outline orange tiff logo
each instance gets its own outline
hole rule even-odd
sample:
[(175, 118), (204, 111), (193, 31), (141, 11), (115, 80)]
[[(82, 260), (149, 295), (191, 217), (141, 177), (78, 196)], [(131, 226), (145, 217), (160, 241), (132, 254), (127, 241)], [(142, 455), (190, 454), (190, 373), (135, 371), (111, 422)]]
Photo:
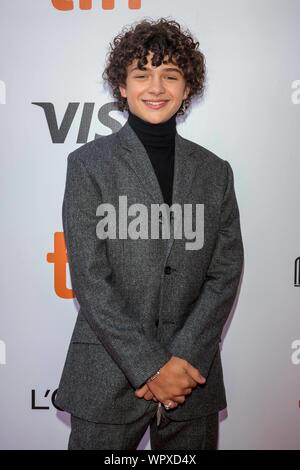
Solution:
[[(52, 3), (55, 8), (62, 11), (68, 11), (74, 9), (74, 0), (52, 0)], [(79, 0), (79, 8), (82, 10), (88, 10), (92, 9), (93, 5), (93, 0)], [(107, 10), (111, 10), (115, 8), (115, 0), (102, 0), (102, 9)], [(141, 0), (127, 0), (129, 9), (141, 9)]]
[(49, 263), (53, 263), (54, 267), (54, 289), (56, 294), (60, 297), (66, 299), (70, 299), (75, 297), (73, 290), (67, 287), (67, 265), (68, 261), (65, 242), (64, 236), (64, 232), (55, 232), (54, 237), (54, 252), (48, 253), (46, 258)]

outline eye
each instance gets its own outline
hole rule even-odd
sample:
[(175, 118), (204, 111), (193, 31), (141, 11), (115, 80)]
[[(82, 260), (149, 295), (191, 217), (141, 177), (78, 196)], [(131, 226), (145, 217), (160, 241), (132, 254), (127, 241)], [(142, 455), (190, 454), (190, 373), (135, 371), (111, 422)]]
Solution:
[(177, 80), (177, 78), (176, 77), (168, 76), (167, 78), (171, 79), (172, 80)]

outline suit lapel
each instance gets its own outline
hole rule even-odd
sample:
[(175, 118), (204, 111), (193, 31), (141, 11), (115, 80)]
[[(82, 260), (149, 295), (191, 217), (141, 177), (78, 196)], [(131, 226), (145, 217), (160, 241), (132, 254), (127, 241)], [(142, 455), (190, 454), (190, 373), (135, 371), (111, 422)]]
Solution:
[[(127, 121), (117, 134), (122, 149), (121, 154), (138, 178), (144, 189), (149, 195), (155, 204), (164, 204), (163, 196), (154, 170), (145, 148)], [(197, 158), (193, 158), (193, 154), (195, 150), (193, 143), (180, 136), (176, 130), (175, 141), (174, 170), (172, 200), (172, 204), (176, 203), (181, 205), (183, 212), (183, 204), (189, 202), (188, 195), (198, 165)], [(167, 255), (168, 257), (174, 241), (173, 233), (174, 234), (173, 218), (171, 218), (171, 224), (170, 231), (171, 237), (167, 242)]]
[(128, 164), (139, 179), (142, 186), (152, 199), (154, 203), (162, 204), (164, 202), (162, 193), (151, 162), (148, 156), (145, 148), (142, 143), (128, 123), (128, 120), (117, 134), (121, 145), (123, 149), (122, 156), (126, 160)]
[[(195, 149), (191, 142), (183, 138), (176, 132), (175, 143), (174, 170), (173, 188), (172, 197), (172, 204), (180, 204), (182, 211), (182, 218), (183, 216), (184, 204), (190, 202), (188, 195), (194, 178), (196, 174), (197, 163), (197, 159), (193, 157)], [(171, 234), (169, 241), (168, 239), (167, 248), (166, 259), (168, 258), (174, 242), (174, 233), (176, 233), (178, 226), (174, 226), (174, 218), (171, 218), (170, 234)]]

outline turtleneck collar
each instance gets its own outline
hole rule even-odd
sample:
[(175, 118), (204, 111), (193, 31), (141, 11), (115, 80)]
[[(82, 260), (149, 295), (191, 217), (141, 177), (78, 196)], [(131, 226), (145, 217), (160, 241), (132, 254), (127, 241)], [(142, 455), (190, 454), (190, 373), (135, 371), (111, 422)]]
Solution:
[(156, 147), (167, 147), (174, 144), (175, 140), (176, 128), (176, 114), (175, 114), (165, 122), (154, 124), (144, 120), (131, 112), (132, 111), (128, 110), (128, 123), (140, 139), (144, 145)]

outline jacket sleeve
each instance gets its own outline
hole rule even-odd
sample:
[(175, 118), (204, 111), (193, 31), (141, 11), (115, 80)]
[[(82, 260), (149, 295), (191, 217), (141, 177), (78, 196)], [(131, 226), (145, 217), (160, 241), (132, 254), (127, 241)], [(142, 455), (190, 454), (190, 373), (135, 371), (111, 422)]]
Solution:
[(84, 163), (76, 153), (72, 152), (68, 157), (66, 183), (62, 209), (64, 234), (68, 258), (72, 287), (80, 305), (82, 314), (116, 364), (118, 365), (134, 388), (138, 388), (165, 363), (172, 357), (156, 339), (146, 337), (141, 325), (120, 293), (113, 279), (112, 270), (106, 254), (106, 241), (97, 237), (95, 228), (100, 219), (96, 215), (96, 209), (101, 202), (101, 191), (97, 183), (89, 173)]
[(204, 377), (208, 376), (211, 364), (218, 349), (222, 331), (231, 310), (236, 295), (243, 266), (244, 252), (240, 224), (239, 211), (235, 193), (233, 172), (229, 163), (225, 161), (227, 168), (227, 186), (223, 198), (220, 217), (219, 229), (216, 244), (206, 276), (198, 297), (182, 328), (177, 333), (169, 347), (170, 352), (185, 359), (198, 368)]

